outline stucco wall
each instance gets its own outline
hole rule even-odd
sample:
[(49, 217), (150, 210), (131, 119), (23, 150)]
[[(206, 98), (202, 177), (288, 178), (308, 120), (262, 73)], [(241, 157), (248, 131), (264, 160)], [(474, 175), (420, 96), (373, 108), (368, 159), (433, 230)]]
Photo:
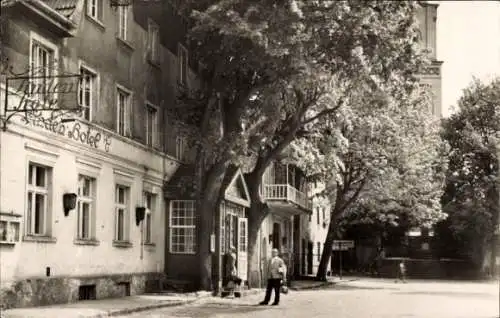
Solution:
[[(46, 279), (46, 268), (50, 267), (50, 276), (69, 283), (68, 278), (74, 277), (99, 276), (104, 277), (117, 274), (130, 274), (160, 272), (164, 270), (164, 245), (166, 217), (165, 206), (161, 189), (164, 175), (172, 175), (178, 164), (160, 153), (153, 152), (142, 145), (103, 129), (78, 122), (64, 124), (67, 132), (76, 124), (81, 125), (80, 131), (85, 132), (90, 131), (92, 135), (99, 133), (103, 139), (95, 147), (59, 134), (51, 132), (46, 129), (23, 123), (21, 117), (14, 117), (8, 126), (8, 131), (0, 133), (0, 176), (1, 180), (0, 197), (1, 211), (21, 215), (21, 240), (13, 245), (0, 245), (1, 262), (0, 281), (3, 292), (13, 289), (15, 285), (27, 279)], [(52, 167), (52, 190), (49, 196), (52, 202), (50, 223), (52, 242), (40, 242), (24, 240), (25, 231), (27, 167), (29, 161)], [(77, 219), (76, 210), (71, 210), (67, 217), (63, 215), (62, 194), (68, 192), (76, 193), (77, 187), (77, 178), (79, 173), (90, 175), (97, 179), (95, 229), (97, 242), (92, 245), (83, 245), (75, 241), (77, 230)], [(130, 184), (130, 200), (128, 218), (130, 233), (129, 238), (132, 245), (126, 248), (113, 246), (114, 230), (114, 193), (115, 181), (127, 179)], [(152, 238), (155, 245), (141, 246), (141, 230), (135, 223), (135, 206), (143, 206), (142, 192), (146, 190), (156, 194), (156, 204), (153, 216)], [(26, 293), (39, 297), (31, 287), (22, 289)], [(21, 303), (32, 304), (39, 304), (34, 300), (27, 300)], [(103, 136), (108, 137), (106, 145)], [(145, 287), (135, 287), (140, 291)], [(3, 90), (1, 96), (5, 96)]]

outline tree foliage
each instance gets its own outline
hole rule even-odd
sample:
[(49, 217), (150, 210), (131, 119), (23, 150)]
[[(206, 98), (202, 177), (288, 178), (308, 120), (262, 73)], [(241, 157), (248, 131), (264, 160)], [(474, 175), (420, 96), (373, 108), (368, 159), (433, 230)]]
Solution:
[[(368, 225), (382, 232), (389, 227), (430, 226), (446, 217), (441, 208), (440, 202), (446, 166), (446, 146), (439, 135), (440, 123), (430, 112), (431, 100), (426, 92), (416, 90), (404, 99), (396, 100), (380, 92), (373, 94), (360, 94), (346, 116), (340, 119), (344, 135), (348, 143), (347, 148), (339, 153), (335, 146), (330, 146), (328, 141), (323, 140), (322, 148), (327, 157), (335, 159), (335, 152), (342, 160), (341, 166), (334, 162), (338, 169), (326, 170), (324, 177), (326, 181), (325, 193), (332, 203), (329, 231), (337, 231), (328, 234), (323, 251), (322, 262), (325, 266), (331, 254), (331, 244), (335, 235), (339, 230), (349, 225), (359, 224)], [(320, 266), (318, 278), (323, 278), (326, 274), (326, 268)], [(337, 137), (332, 140), (337, 145)]]
[(483, 260), (493, 240), (494, 232), (498, 222), (499, 203), (498, 199), (498, 157), (500, 125), (500, 78), (496, 78), (489, 85), (476, 80), (467, 88), (463, 91), (463, 95), (458, 102), (458, 111), (445, 121), (443, 127), (443, 137), (450, 143), (449, 168), (446, 178), (446, 186), (443, 198), (444, 209), (450, 216), (446, 227), (451, 233), (454, 240), (447, 244), (455, 246), (458, 256), (467, 257), (478, 265), (483, 265)]
[[(419, 49), (416, 16), (417, 3), (410, 2), (372, 1), (368, 3), (355, 1), (306, 1), (288, 0), (274, 1), (252, 0), (191, 0), (180, 5), (180, 10), (187, 18), (190, 57), (199, 63), (199, 86), (186, 88), (180, 95), (178, 104), (170, 110), (170, 117), (175, 118), (182, 130), (190, 135), (197, 149), (198, 195), (201, 200), (207, 200), (217, 192), (215, 182), (221, 178), (228, 164), (249, 164), (248, 182), (252, 205), (249, 222), (249, 253), (252, 257), (259, 227), (267, 212), (261, 201), (258, 190), (264, 171), (292, 142), (300, 148), (302, 142), (293, 140), (319, 132), (314, 128), (330, 115), (335, 115), (341, 107), (349, 104), (352, 93), (358, 90), (380, 90), (396, 99), (405, 96), (414, 88), (415, 75), (427, 62), (424, 52)], [(208, 214), (213, 213), (213, 205), (201, 202), (199, 214), (203, 220), (209, 221)]]

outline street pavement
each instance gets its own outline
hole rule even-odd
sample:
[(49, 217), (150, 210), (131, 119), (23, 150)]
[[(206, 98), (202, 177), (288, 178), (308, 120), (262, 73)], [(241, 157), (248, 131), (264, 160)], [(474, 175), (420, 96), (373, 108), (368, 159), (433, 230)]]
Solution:
[(239, 299), (228, 299), (208, 298), (194, 304), (142, 312), (120, 317), (147, 317), (151, 318), (156, 317), (171, 318), (175, 317), (192, 318), (230, 318), (237, 317), (268, 318), (283, 317), (310, 318), (314, 317), (361, 318), (499, 318), (499, 308), (498, 283), (492, 282), (481, 283), (465, 282), (452, 282), (410, 281), (406, 284), (397, 283), (393, 280), (360, 279), (359, 280), (314, 290), (300, 291), (290, 291), (288, 295), (283, 295), (279, 306), (257, 306), (258, 302), (263, 299), (263, 293)]

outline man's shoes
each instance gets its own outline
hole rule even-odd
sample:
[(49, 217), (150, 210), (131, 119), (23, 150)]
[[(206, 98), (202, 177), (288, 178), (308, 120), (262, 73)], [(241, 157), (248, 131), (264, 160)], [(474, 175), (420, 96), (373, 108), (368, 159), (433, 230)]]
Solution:
[(268, 305), (268, 302), (263, 301), (258, 304), (260, 305)]
[(275, 302), (271, 304), (274, 306), (275, 306), (279, 304), (280, 303)]

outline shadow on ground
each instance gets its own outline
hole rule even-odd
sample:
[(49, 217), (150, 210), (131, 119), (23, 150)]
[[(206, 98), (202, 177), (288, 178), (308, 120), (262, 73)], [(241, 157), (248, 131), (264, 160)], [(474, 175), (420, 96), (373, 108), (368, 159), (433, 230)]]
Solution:
[(176, 317), (191, 317), (202, 318), (217, 317), (218, 314), (226, 314), (224, 315), (233, 314), (250, 314), (254, 312), (270, 309), (271, 306), (260, 306), (256, 304), (248, 304), (226, 303), (212, 303), (205, 303), (201, 306), (198, 306), (186, 308), (180, 308), (171, 313)]
[(396, 290), (399, 288), (391, 287), (379, 287), (359, 286), (338, 285), (336, 284), (328, 284), (330, 285), (325, 285), (311, 288), (307, 289), (312, 291), (315, 290), (339, 290), (343, 291), (354, 290)]

